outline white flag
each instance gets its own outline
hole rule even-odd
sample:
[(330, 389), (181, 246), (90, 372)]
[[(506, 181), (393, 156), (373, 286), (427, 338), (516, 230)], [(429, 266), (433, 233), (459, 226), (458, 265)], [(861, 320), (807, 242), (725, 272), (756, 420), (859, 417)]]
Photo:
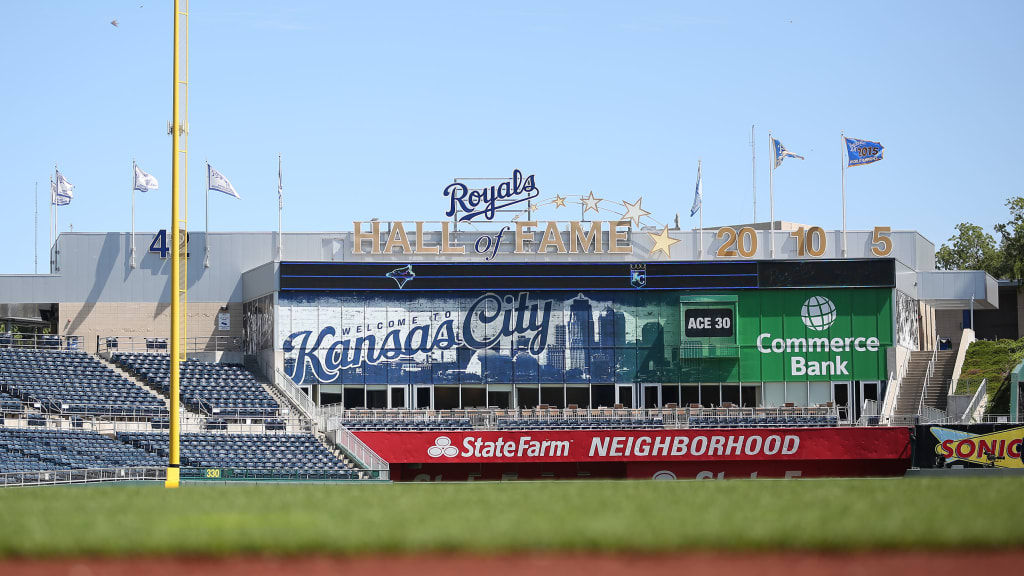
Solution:
[(279, 180), (278, 189), (279, 199), (279, 209), (283, 209), (283, 190), (282, 177), (280, 155), (279, 158), (279, 175), (278, 173)]
[(240, 196), (226, 177), (213, 168), (208, 163), (208, 189), (221, 192), (232, 196), (236, 198), (240, 199)]
[(69, 204), (70, 199), (64, 196), (59, 196), (57, 190), (57, 186), (52, 177), (50, 181), (51, 204), (61, 206)]
[(692, 207), (691, 208), (691, 217), (699, 211), (702, 207), (702, 192), (701, 169), (699, 163), (697, 181), (695, 189), (695, 195)]
[(158, 182), (156, 178), (140, 169), (136, 164), (134, 167), (134, 184), (133, 188), (141, 192), (145, 192), (158, 189)]
[(56, 173), (56, 181), (55, 204), (60, 205), (68, 205), (73, 197), (74, 185), (69, 182), (58, 170)]

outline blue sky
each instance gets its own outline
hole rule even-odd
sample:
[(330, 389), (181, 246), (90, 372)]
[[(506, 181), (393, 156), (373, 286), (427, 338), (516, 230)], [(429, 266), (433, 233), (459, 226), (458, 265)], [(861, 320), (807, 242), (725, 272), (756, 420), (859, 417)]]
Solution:
[[(210, 230), (274, 230), (277, 226), (277, 155), (284, 155), (285, 230), (350, 230), (353, 220), (442, 220), (446, 206), (441, 190), (456, 177), (534, 174), (543, 196), (588, 194), (616, 202), (643, 197), (643, 207), (664, 223), (680, 212), (682, 227), (697, 227), (689, 215), (698, 158), (703, 162), (705, 226), (749, 222), (752, 216), (750, 131), (756, 124), (758, 220), (767, 220), (769, 200), (768, 131), (807, 160), (787, 160), (775, 174), (775, 217), (835, 229), (841, 227), (841, 134), (883, 142), (886, 159), (848, 172), (848, 228), (861, 230), (879, 225), (918, 230), (938, 246), (953, 234), (956, 223), (969, 221), (987, 228), (1007, 219), (1006, 198), (1024, 194), (1019, 175), (1024, 37), (1024, 2), (899, 2), (870, 4), (714, 2), (255, 2), (194, 0), (191, 7), (189, 228), (203, 230), (205, 159), (231, 180), (243, 200), (211, 195)], [(61, 230), (128, 231), (131, 225), (131, 159), (160, 180), (161, 189), (137, 197), (136, 230), (152, 232), (169, 224), (172, 2), (128, 2), (18, 2), (5, 7), (0, 143), (0, 179), (6, 204), (5, 249), (0, 257), (0, 273), (32, 273), (34, 183), (39, 182), (40, 270), (47, 269), (48, 184), (55, 162), (77, 189), (74, 203), (60, 211)]]

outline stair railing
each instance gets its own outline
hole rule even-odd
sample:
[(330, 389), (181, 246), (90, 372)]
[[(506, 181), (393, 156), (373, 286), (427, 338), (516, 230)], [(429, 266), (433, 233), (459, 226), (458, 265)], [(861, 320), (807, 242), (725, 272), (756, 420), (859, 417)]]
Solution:
[(920, 392), (917, 413), (919, 416), (923, 412), (925, 392), (929, 385), (930, 380), (934, 373), (938, 350), (940, 342), (940, 337), (937, 336), (933, 347), (932, 354), (927, 367), (923, 384)]

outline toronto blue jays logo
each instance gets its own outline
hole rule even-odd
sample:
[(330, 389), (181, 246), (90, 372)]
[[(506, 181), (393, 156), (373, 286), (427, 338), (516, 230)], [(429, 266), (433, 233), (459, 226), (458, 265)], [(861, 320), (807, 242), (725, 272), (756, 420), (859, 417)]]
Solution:
[(630, 264), (630, 277), (631, 285), (637, 288), (643, 288), (646, 284), (646, 264)]
[(411, 264), (391, 271), (386, 274), (386, 277), (395, 280), (399, 288), (400, 289), (404, 288), (404, 285), (416, 277), (414, 272), (413, 272)]

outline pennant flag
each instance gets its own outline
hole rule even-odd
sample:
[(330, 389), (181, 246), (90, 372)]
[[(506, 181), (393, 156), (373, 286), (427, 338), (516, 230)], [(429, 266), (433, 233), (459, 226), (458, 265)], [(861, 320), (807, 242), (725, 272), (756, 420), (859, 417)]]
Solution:
[(211, 166), (208, 163), (208, 189), (221, 192), (232, 196), (236, 198), (240, 199), (240, 196), (226, 177), (225, 177)]
[(845, 137), (848, 159), (848, 167), (858, 166), (875, 162), (883, 159), (884, 151), (884, 147), (878, 142), (868, 141)]
[(156, 178), (142, 170), (136, 165), (134, 165), (134, 184), (133, 188), (141, 192), (145, 192), (158, 189), (158, 182)]
[(69, 182), (58, 170), (56, 173), (55, 192), (54, 194), (55, 200), (54, 204), (59, 205), (68, 205), (73, 197), (74, 185)]
[(803, 160), (803, 157), (787, 150), (778, 139), (773, 138), (773, 142), (775, 157), (774, 167), (777, 168), (781, 165), (785, 157), (791, 157)]
[(691, 208), (691, 217), (702, 209), (702, 192), (701, 169), (699, 163), (698, 170), (698, 175), (695, 190), (695, 194), (693, 204)]

